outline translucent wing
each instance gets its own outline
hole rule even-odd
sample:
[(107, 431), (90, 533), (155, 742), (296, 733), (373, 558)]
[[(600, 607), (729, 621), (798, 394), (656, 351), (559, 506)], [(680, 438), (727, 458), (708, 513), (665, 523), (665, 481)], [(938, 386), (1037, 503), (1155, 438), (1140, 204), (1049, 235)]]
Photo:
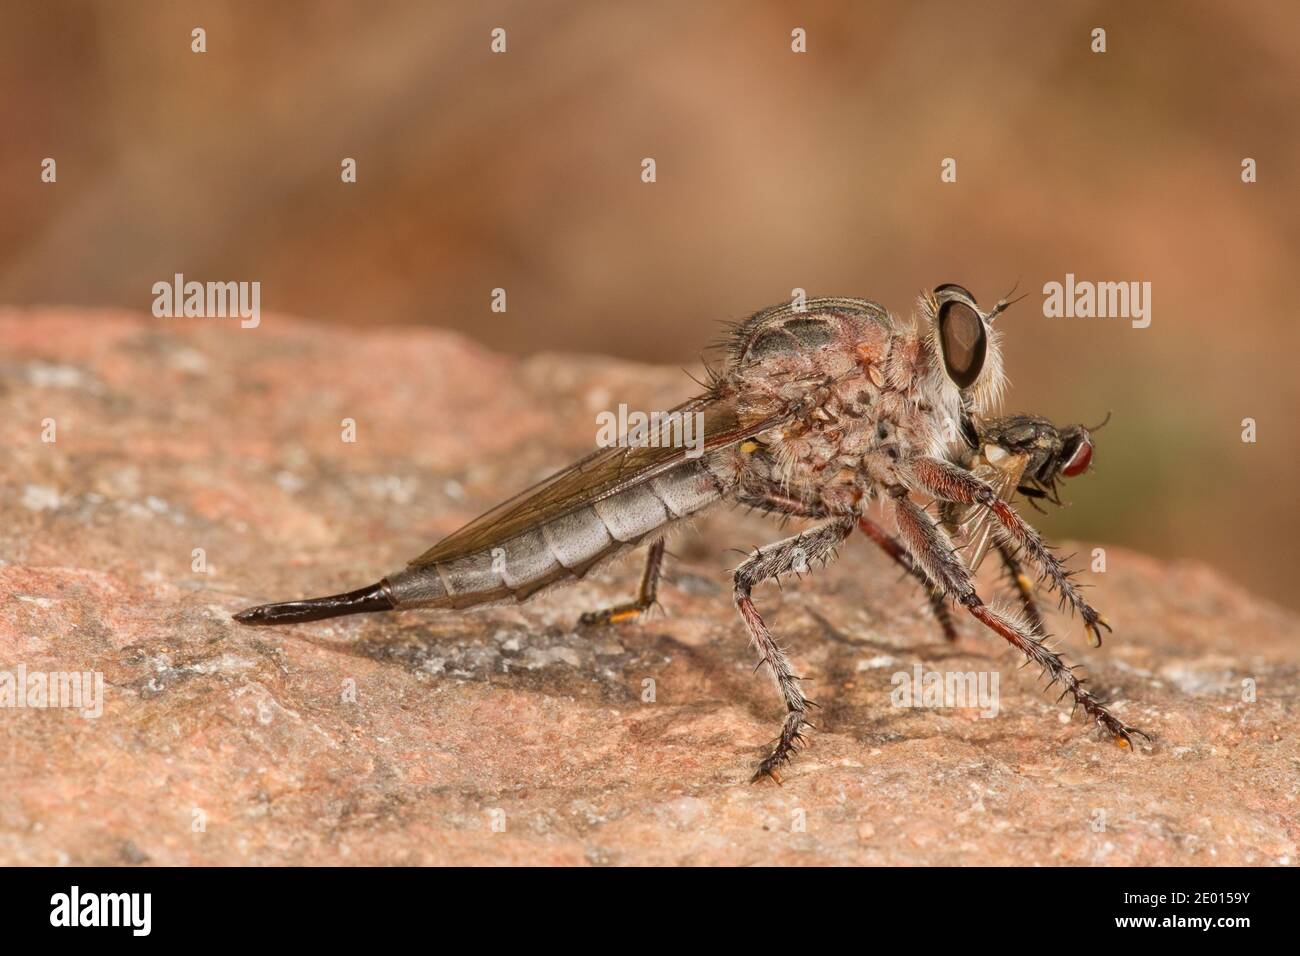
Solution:
[[(603, 448), (503, 503), (463, 527), (411, 562), (412, 567), (424, 566), (492, 548), (520, 534), (664, 472), (688, 460), (684, 448), (641, 446)], [(703, 450), (708, 451), (730, 446), (792, 419), (792, 412), (764, 418), (743, 414), (731, 400), (704, 396), (687, 401), (667, 414), (703, 414)]]
[[(945, 510), (942, 515), (952, 534), (957, 537), (959, 546), (964, 547), (967, 565), (973, 571), (977, 570), (993, 543), (993, 533), (997, 523), (989, 509), (981, 506), (955, 506)], [(1011, 454), (996, 446), (985, 446), (970, 465), (971, 473), (989, 484), (1003, 500), (1011, 502), (1030, 458), (1028, 454)], [(990, 462), (986, 454), (990, 447), (1001, 453), (994, 456), (999, 459), (997, 464)]]

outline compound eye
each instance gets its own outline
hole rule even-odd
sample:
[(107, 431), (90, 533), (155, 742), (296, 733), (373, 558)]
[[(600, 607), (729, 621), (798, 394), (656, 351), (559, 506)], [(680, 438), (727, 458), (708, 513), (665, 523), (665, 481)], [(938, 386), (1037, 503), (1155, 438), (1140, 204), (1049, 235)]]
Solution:
[(975, 297), (965, 288), (955, 283), (946, 283), (938, 286), (932, 291), (936, 298), (942, 297), (945, 293), (950, 294), (956, 294), (966, 298), (971, 303), (977, 305)]
[(985, 360), (987, 349), (987, 333), (983, 320), (973, 307), (957, 299), (949, 299), (940, 307), (937, 318), (939, 342), (947, 375), (961, 389), (968, 388), (977, 380)]
[(1085, 472), (1091, 464), (1093, 453), (1094, 445), (1089, 435), (1085, 432), (1071, 452), (1062, 469), (1062, 474), (1067, 477), (1075, 477)]

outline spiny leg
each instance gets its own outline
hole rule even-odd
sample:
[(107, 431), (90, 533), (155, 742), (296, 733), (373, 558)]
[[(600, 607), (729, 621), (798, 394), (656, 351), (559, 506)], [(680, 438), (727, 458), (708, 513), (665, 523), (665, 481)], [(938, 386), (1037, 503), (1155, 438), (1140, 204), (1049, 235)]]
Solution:
[(895, 511), (900, 537), (918, 563), (936, 584), (940, 585), (981, 622), (1001, 636), (1024, 654), (1029, 661), (1038, 665), (1049, 678), (1048, 686), (1059, 682), (1063, 688), (1062, 696), (1071, 695), (1076, 709), (1081, 706), (1086, 714), (1114, 738), (1131, 747), (1134, 734), (1150, 739), (1144, 732), (1125, 724), (1108, 710), (1104, 703), (1085, 688), (1070, 666), (1028, 627), (986, 606), (975, 591), (969, 572), (955, 551), (950, 540), (923, 509), (905, 497), (897, 497), (895, 501)]
[(1036, 634), (1045, 633), (1045, 623), (1033, 595), (1034, 587), (1033, 583), (1025, 573), (1017, 556), (1005, 542), (999, 542), (996, 546), (1006, 571), (1019, 597), (1023, 611)]
[(737, 497), (738, 503), (767, 513), (806, 518), (826, 518), (826, 512), (819, 507), (788, 495), (779, 490), (766, 488), (743, 490)]
[(650, 545), (644, 570), (637, 598), (633, 601), (617, 605), (598, 611), (584, 613), (579, 620), (580, 625), (602, 625), (615, 623), (631, 619), (646, 611), (656, 603), (657, 587), (661, 572), (665, 548), (664, 538), (660, 538)]
[[(904, 548), (876, 523), (867, 518), (859, 518), (859, 527), (897, 563), (918, 581), (925, 590), (933, 613), (946, 639), (954, 643), (958, 637), (951, 613), (942, 593), (931, 586), (924, 572), (916, 566)], [(826, 517), (824, 512), (778, 491), (765, 490), (740, 494), (739, 503), (772, 513), (802, 517), (817, 518)]]
[(1102, 615), (1089, 605), (1072, 579), (1072, 575), (1046, 546), (1036, 530), (1022, 519), (1008, 503), (999, 497), (990, 485), (969, 472), (941, 459), (922, 457), (913, 462), (912, 472), (920, 486), (941, 500), (963, 504), (977, 504), (989, 508), (1001, 527), (1001, 535), (1005, 544), (1015, 545), (1028, 561), (1039, 569), (1049, 588), (1058, 592), (1063, 606), (1069, 606), (1081, 616), (1091, 644), (1096, 647), (1101, 645), (1101, 628), (1111, 629)]
[(942, 591), (935, 588), (925, 573), (912, 559), (903, 545), (878, 524), (867, 517), (860, 517), (857, 525), (890, 557), (920, 583), (925, 590), (933, 613), (939, 623), (945, 638), (954, 643), (958, 637), (955, 625)]
[(778, 768), (789, 759), (803, 740), (802, 729), (807, 723), (808, 708), (815, 705), (806, 698), (784, 652), (772, 636), (751, 598), (752, 588), (763, 581), (793, 571), (806, 571), (816, 560), (824, 564), (833, 556), (834, 550), (853, 530), (855, 518), (841, 518), (808, 530), (756, 551), (737, 568), (735, 574), (734, 601), (760, 659), (758, 667), (767, 665), (787, 708), (787, 715), (775, 747), (761, 763), (751, 779), (756, 781), (768, 775), (779, 782)]

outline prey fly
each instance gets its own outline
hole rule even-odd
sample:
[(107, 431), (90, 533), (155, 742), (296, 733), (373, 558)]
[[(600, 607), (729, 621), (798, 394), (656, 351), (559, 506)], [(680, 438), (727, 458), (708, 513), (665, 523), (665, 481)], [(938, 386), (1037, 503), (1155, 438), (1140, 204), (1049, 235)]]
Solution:
[[(462, 609), (494, 603), (521, 602), (560, 583), (580, 578), (620, 553), (645, 544), (650, 552), (636, 600), (584, 618), (590, 624), (624, 620), (653, 604), (664, 553), (664, 534), (675, 524), (725, 501), (815, 522), (810, 528), (752, 552), (734, 571), (733, 600), (760, 663), (772, 677), (786, 713), (777, 737), (752, 778), (774, 777), (804, 742), (812, 702), (752, 599), (757, 584), (828, 561), (856, 527), (875, 537), (886, 532), (867, 515), (873, 501), (882, 501), (896, 527), (895, 546), (937, 592), (1015, 647), (1106, 733), (1127, 746), (1140, 732), (1116, 717), (1047, 643), (1040, 627), (987, 605), (975, 589), (971, 571), (944, 524), (956, 532), (968, 513), (988, 522), (994, 540), (1034, 570), (1090, 628), (1103, 623), (1062, 564), (977, 462), (964, 462), (949, 448), (955, 435), (978, 448), (980, 424), (999, 402), (1004, 380), (996, 319), (1010, 304), (1004, 299), (984, 313), (966, 288), (947, 283), (921, 295), (916, 318), (903, 322), (872, 300), (824, 297), (762, 310), (736, 326), (727, 339), (725, 365), (711, 373), (704, 392), (669, 412), (701, 422), (702, 440), (689, 456), (669, 443), (632, 443), (601, 449), (479, 517), (381, 581), (345, 594), (252, 607), (234, 616), (249, 626), (297, 623), (356, 613), (423, 608)], [(1030, 470), (1026, 460), (1021, 484), (1054, 491), (1055, 471)], [(1049, 457), (1065, 475), (1078, 465), (1074, 455), (1062, 466), (1059, 453)], [(914, 497), (940, 502), (937, 520)]]

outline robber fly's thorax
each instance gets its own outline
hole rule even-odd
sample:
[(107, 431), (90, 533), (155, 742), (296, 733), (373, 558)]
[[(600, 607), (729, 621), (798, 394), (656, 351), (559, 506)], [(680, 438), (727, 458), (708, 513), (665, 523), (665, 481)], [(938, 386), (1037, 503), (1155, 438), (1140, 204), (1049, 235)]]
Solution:
[(748, 400), (800, 405), (799, 416), (731, 451), (743, 485), (779, 484), (794, 498), (829, 514), (858, 512), (879, 488), (899, 487), (905, 480), (899, 465), (918, 454), (943, 453), (946, 419), (954, 419), (960, 409), (960, 394), (936, 366), (928, 341), (911, 327), (900, 325), (879, 306), (862, 300), (813, 300), (802, 313), (785, 306), (756, 315), (738, 331), (732, 369), (724, 385)]

